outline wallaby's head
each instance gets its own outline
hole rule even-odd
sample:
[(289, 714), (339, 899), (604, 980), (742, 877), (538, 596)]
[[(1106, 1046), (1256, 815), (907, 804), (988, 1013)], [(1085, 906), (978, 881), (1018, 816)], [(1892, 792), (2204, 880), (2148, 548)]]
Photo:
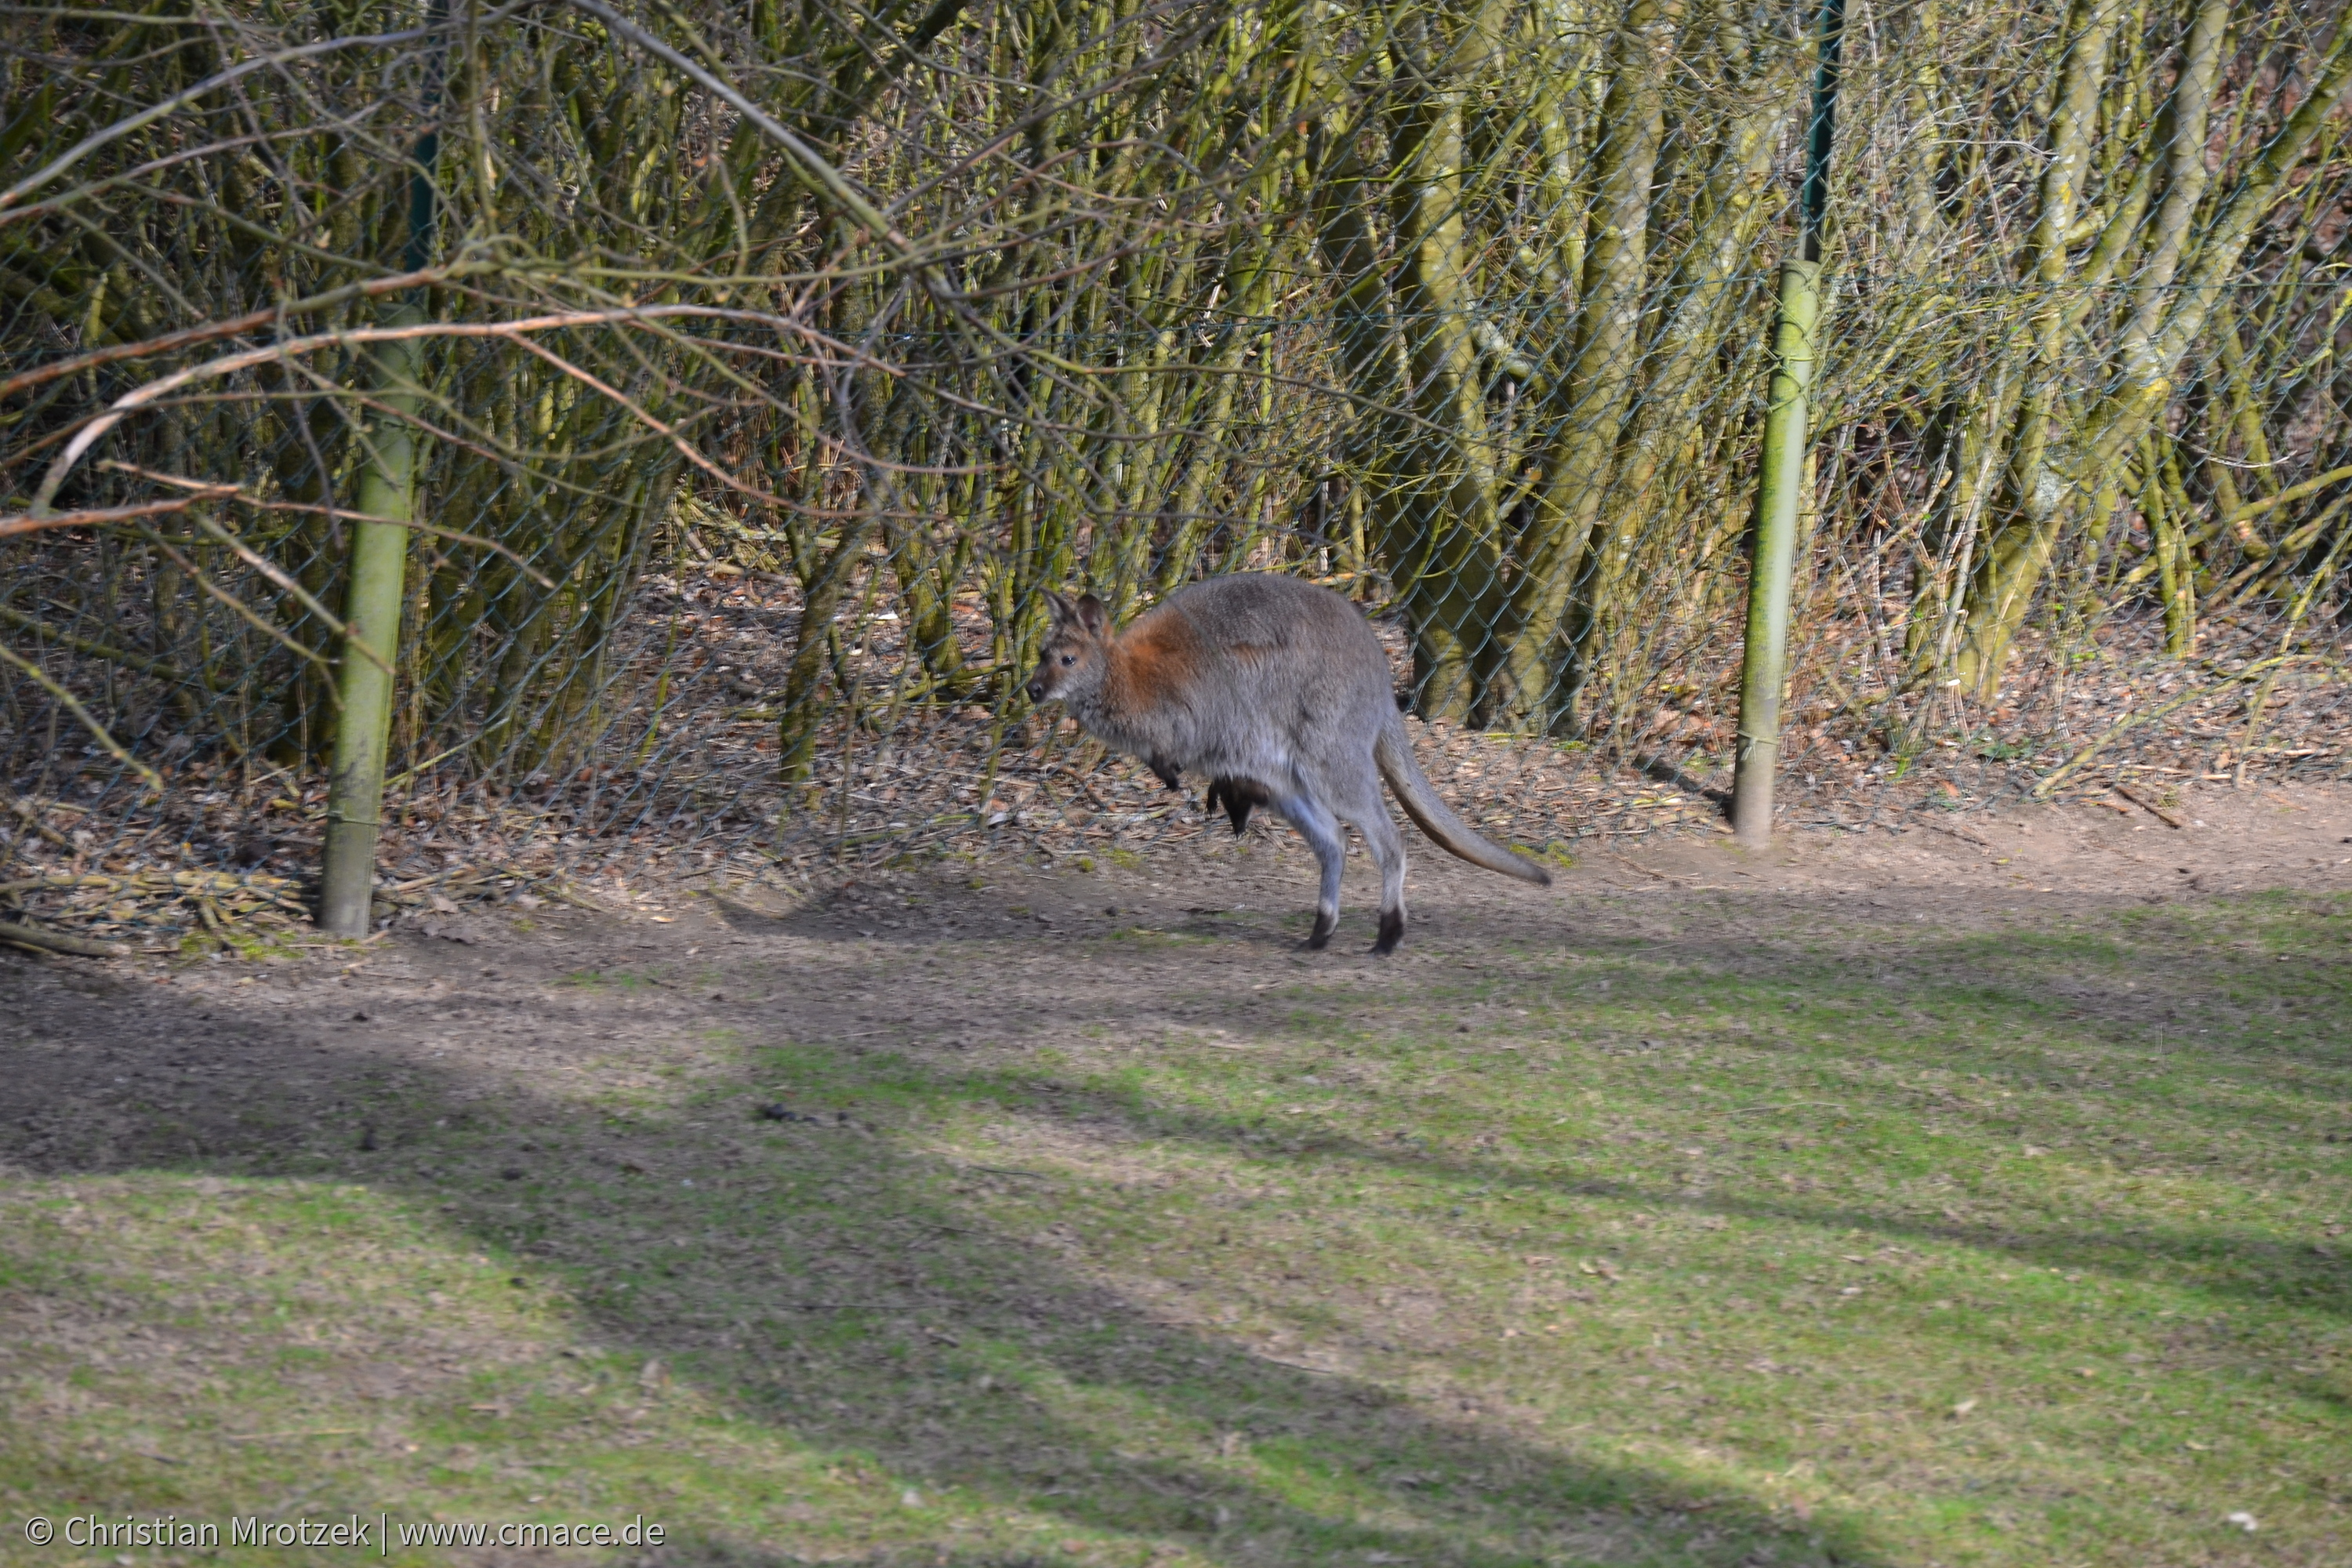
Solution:
[(1088, 694), (1099, 687), (1107, 675), (1111, 634), (1108, 611), (1091, 593), (1074, 602), (1060, 595), (1048, 593), (1055, 621), (1045, 641), (1038, 664), (1025, 689), (1032, 701), (1067, 700)]

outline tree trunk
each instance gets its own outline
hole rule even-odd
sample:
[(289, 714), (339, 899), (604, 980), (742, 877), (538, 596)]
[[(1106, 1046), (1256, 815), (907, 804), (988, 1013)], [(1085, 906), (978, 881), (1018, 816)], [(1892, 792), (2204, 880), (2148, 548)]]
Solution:
[(1538, 731), (1557, 730), (1572, 719), (1572, 674), (1568, 666), (1569, 608), (1588, 567), (1590, 541), (1606, 499), (1633, 378), (1633, 353), (1643, 301), (1653, 180), (1664, 135), (1664, 108), (1658, 67), (1671, 23), (1664, 0), (1629, 0), (1611, 46), (1611, 85), (1604, 101), (1596, 170), (1595, 224), (1579, 290), (1580, 314), (1572, 355), (1549, 415), (1558, 422), (1535, 495), (1532, 520), (1519, 547), (1524, 568), (1516, 586), (1511, 640), (1500, 700), (1505, 715)]

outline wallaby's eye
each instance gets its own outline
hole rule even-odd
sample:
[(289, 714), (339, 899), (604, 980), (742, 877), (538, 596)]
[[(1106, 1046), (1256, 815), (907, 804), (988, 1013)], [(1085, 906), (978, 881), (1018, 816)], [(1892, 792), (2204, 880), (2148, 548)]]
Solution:
[(1075, 655), (1065, 654), (1060, 657), (1060, 663), (1065, 666), (1072, 666), (1075, 662)]

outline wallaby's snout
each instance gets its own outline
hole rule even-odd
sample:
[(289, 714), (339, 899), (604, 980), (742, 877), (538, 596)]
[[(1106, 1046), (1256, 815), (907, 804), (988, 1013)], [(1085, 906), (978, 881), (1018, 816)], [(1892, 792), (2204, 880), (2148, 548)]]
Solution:
[(1024, 689), (1034, 704), (1068, 697), (1100, 682), (1108, 612), (1091, 593), (1074, 602), (1058, 594), (1047, 595), (1055, 618), (1035, 668)]

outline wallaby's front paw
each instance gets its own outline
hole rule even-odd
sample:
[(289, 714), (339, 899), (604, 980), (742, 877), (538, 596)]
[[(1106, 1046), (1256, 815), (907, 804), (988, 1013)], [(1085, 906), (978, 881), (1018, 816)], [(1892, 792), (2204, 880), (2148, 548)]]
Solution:
[(1402, 909), (1381, 911), (1378, 935), (1372, 952), (1379, 957), (1391, 954), (1401, 942), (1404, 930), (1404, 917)]
[(1312, 951), (1320, 951), (1326, 948), (1336, 928), (1338, 918), (1336, 912), (1328, 913), (1318, 912), (1318, 918), (1307, 940), (1307, 946)]

